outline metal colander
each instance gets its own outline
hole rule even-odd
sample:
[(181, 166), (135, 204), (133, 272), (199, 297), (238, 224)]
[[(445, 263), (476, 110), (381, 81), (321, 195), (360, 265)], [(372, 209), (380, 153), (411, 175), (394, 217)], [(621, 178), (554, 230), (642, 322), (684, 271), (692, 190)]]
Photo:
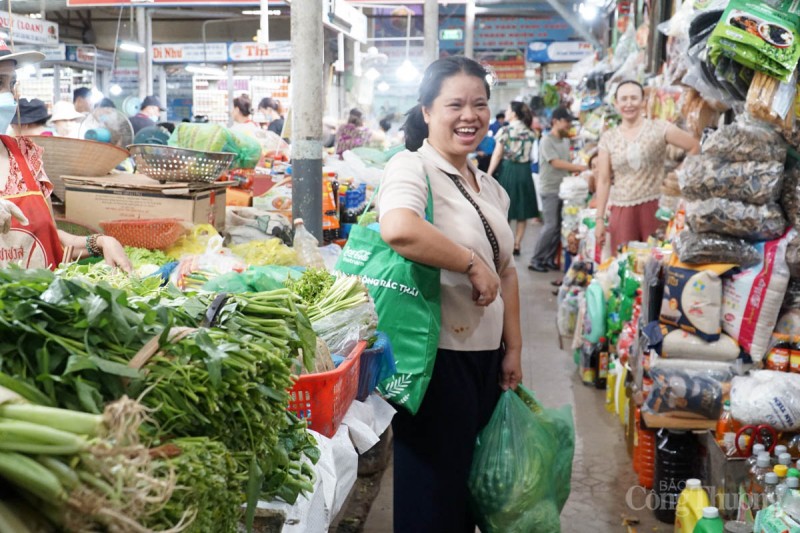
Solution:
[(213, 182), (226, 172), (234, 158), (236, 154), (225, 152), (206, 152), (160, 145), (146, 144), (136, 144), (127, 146), (136, 166), (136, 172), (144, 174), (163, 183), (168, 181), (191, 182)]

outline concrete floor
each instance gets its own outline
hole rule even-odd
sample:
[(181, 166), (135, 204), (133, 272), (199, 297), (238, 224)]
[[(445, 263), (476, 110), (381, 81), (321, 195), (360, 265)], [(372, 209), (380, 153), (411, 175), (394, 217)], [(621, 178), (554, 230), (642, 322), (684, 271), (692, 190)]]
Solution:
[[(556, 300), (549, 282), (561, 278), (558, 273), (541, 274), (529, 271), (527, 267), (540, 226), (532, 225), (528, 231), (517, 264), (520, 282), (522, 327), (524, 337), (523, 366), (524, 384), (533, 390), (544, 405), (556, 407), (565, 404), (573, 405), (576, 427), (576, 446), (570, 498), (561, 514), (563, 533), (671, 532), (674, 527), (657, 521), (650, 510), (640, 510), (641, 490), (636, 491), (637, 482), (625, 444), (624, 431), (617, 418), (605, 411), (605, 392), (582, 386), (577, 375), (571, 353), (559, 349), (555, 328)], [(392, 533), (392, 470), (391, 463), (383, 478), (380, 492), (365, 524), (365, 533)], [(638, 525), (628, 530), (622, 523), (624, 517), (639, 519)], [(626, 496), (632, 489), (635, 495), (633, 508), (626, 504)]]

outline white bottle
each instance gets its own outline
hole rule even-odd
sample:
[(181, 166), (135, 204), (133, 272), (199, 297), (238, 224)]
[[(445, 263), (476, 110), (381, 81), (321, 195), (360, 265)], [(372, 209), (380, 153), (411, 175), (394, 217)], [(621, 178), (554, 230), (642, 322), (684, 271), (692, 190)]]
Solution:
[(786, 484), (789, 489), (793, 489), (795, 490), (800, 489), (800, 478), (794, 477), (787, 477), (786, 480)]
[(788, 448), (786, 446), (782, 445), (776, 445), (773, 451), (774, 455), (772, 461), (773, 465), (778, 464), (778, 460), (781, 455), (788, 452)]
[(752, 469), (756, 465), (757, 459), (760, 453), (766, 452), (766, 447), (762, 444), (758, 443), (753, 446), (752, 451), (752, 455), (746, 460), (747, 464), (748, 470)]
[(781, 453), (778, 457), (778, 464), (786, 465), (788, 468), (791, 464), (791, 455), (787, 452), (783, 452), (785, 453)]
[(294, 248), (300, 265), (309, 268), (313, 268), (326, 269), (324, 261), (318, 247), (318, 240), (305, 228), (303, 219), (299, 218), (294, 221)]
[(761, 507), (762, 509), (775, 504), (779, 501), (777, 492), (778, 476), (773, 472), (768, 472), (764, 477), (764, 485), (763, 502)]

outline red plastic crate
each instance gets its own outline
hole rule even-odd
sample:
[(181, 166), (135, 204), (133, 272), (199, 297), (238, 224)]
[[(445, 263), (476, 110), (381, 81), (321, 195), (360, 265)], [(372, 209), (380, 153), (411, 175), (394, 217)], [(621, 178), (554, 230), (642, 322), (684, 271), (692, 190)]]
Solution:
[(296, 414), (299, 418), (307, 420), (308, 427), (327, 437), (333, 437), (348, 409), (355, 398), (358, 391), (360, 364), (361, 356), (366, 346), (366, 341), (360, 341), (346, 359), (335, 370), (319, 373), (300, 376), (290, 391), (290, 399), (288, 409)]

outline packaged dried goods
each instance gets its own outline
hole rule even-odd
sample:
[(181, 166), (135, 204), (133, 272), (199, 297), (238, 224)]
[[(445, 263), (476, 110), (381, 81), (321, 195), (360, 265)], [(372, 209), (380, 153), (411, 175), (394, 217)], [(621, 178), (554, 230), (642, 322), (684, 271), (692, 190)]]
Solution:
[(693, 155), (686, 158), (683, 165), (677, 172), (681, 192), (684, 197), (691, 200), (703, 200), (712, 196), (761, 205), (778, 200), (783, 185), (784, 165), (780, 161), (762, 162), (729, 162), (722, 158), (703, 155)]
[(747, 267), (757, 264), (761, 261), (761, 255), (755, 247), (744, 239), (711, 233), (694, 233), (688, 230), (683, 230), (676, 238), (674, 245), (681, 262), (689, 264), (702, 264), (729, 263)]
[(747, 115), (741, 115), (737, 120), (730, 124), (722, 127), (707, 137), (702, 147), (702, 154), (719, 157), (731, 161), (739, 161), (743, 162), (754, 161), (766, 162), (775, 161), (786, 162), (787, 146), (780, 134), (767, 125), (757, 121)]
[(719, 198), (710, 198), (705, 200), (691, 201), (687, 203), (686, 212), (686, 222), (695, 233), (716, 233), (758, 241), (771, 240), (780, 237), (786, 229), (786, 220), (779, 205), (775, 203), (763, 205), (755, 205)]

